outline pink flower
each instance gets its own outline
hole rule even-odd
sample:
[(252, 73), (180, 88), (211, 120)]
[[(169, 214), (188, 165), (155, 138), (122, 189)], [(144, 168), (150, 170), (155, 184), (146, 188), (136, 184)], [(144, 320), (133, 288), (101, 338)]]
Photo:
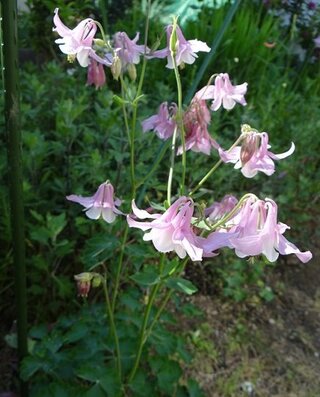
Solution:
[(314, 39), (314, 43), (316, 48), (320, 48), (320, 35)]
[(121, 60), (121, 65), (124, 70), (128, 64), (138, 64), (140, 60), (140, 55), (145, 53), (145, 46), (136, 44), (139, 39), (139, 33), (137, 33), (135, 37), (132, 41), (125, 32), (117, 32), (114, 36), (114, 44), (115, 48), (120, 50), (117, 53), (117, 54)]
[(59, 9), (57, 7), (54, 12), (55, 14), (53, 20), (56, 27), (52, 30), (56, 32), (62, 37), (54, 41), (58, 44), (61, 51), (69, 56), (69, 59), (73, 59), (73, 57), (76, 57), (80, 65), (84, 67), (88, 67), (90, 53), (94, 51), (92, 49), (92, 44), (97, 28), (95, 23), (90, 17), (82, 21), (72, 30), (65, 26), (60, 19), (58, 13)]
[(205, 214), (209, 219), (209, 220), (213, 222), (223, 217), (224, 216), (234, 208), (238, 202), (237, 198), (231, 195), (225, 195), (221, 201), (222, 202), (215, 202), (209, 207), (205, 210)]
[(247, 89), (247, 82), (240, 85), (232, 86), (228, 73), (221, 73), (215, 77), (215, 84), (206, 86), (196, 93), (196, 98), (203, 100), (213, 100), (211, 107), (211, 110), (216, 111), (222, 106), (225, 110), (230, 110), (238, 103), (244, 106), (246, 105), (246, 101), (244, 97), (246, 93)]
[(176, 113), (177, 107), (176, 103), (172, 103), (170, 107), (168, 107), (168, 103), (166, 101), (160, 105), (158, 113), (142, 121), (142, 126), (143, 132), (148, 132), (146, 131), (154, 130), (160, 139), (166, 140), (172, 136), (175, 128), (176, 128), (176, 122), (174, 117)]
[(237, 146), (228, 151), (224, 151), (220, 147), (219, 152), (220, 158), (226, 163), (231, 163), (235, 164), (234, 168), (237, 169), (241, 168), (241, 172), (245, 177), (250, 178), (254, 177), (259, 171), (264, 173), (269, 176), (273, 174), (275, 170), (274, 160), (280, 160), (286, 158), (294, 152), (295, 147), (293, 142), (289, 150), (283, 153), (277, 155), (269, 151), (270, 147), (268, 143), (269, 138), (266, 132), (259, 133), (254, 131), (249, 131), (244, 133), (243, 134), (243, 139), (242, 146)]
[(116, 215), (124, 214), (116, 208), (122, 203), (117, 197), (114, 201), (114, 189), (110, 182), (106, 182), (101, 184), (96, 192), (93, 196), (89, 197), (84, 197), (75, 195), (71, 195), (67, 196), (67, 200), (75, 202), (80, 204), (85, 207), (86, 214), (88, 218), (93, 219), (99, 219), (101, 215), (107, 223), (112, 223), (115, 219)]
[(181, 259), (188, 254), (192, 261), (201, 261), (203, 250), (200, 246), (200, 238), (195, 235), (192, 229), (191, 221), (194, 210), (194, 205), (192, 200), (186, 197), (182, 197), (177, 200), (162, 214), (151, 214), (146, 211), (138, 209), (133, 200), (132, 205), (132, 209), (135, 216), (140, 219), (144, 219), (148, 218), (154, 220), (150, 221), (140, 222), (135, 220), (132, 215), (127, 215), (127, 220), (130, 227), (139, 228), (144, 231), (151, 230), (143, 235), (143, 240), (148, 241), (152, 241), (154, 246), (158, 251), (163, 253), (175, 251)]
[[(190, 107), (185, 113), (183, 119), (184, 126), (185, 132), (185, 146), (186, 150), (191, 150), (195, 152), (201, 152), (205, 154), (209, 155), (212, 147), (218, 150), (220, 146), (218, 144), (210, 135), (207, 128), (211, 120), (211, 116), (206, 104), (204, 100), (199, 100), (196, 98), (194, 98), (191, 103)], [(182, 154), (183, 148), (181, 145), (178, 149), (177, 154)]]
[(87, 84), (90, 85), (94, 85), (97, 89), (103, 86), (106, 82), (106, 78), (103, 66), (102, 64), (93, 59), (90, 59), (90, 62), (88, 66), (87, 80)]
[[(176, 29), (177, 38), (176, 47), (176, 62), (177, 66), (185, 64), (193, 64), (197, 57), (196, 53), (200, 51), (205, 52), (210, 52), (210, 48), (208, 47), (206, 43), (198, 40), (186, 40), (179, 26), (177, 24)], [(149, 58), (167, 58), (167, 63), (166, 67), (172, 69), (174, 68), (172, 57), (170, 51), (170, 39), (173, 29), (173, 25), (169, 25), (166, 27), (167, 39), (167, 47), (161, 50), (156, 51), (152, 54), (150, 54)]]
[(273, 200), (269, 199), (265, 201), (259, 200), (248, 199), (242, 209), (235, 218), (230, 220), (229, 223), (231, 226), (230, 232), (236, 233), (236, 236), (230, 238), (230, 243), (235, 249), (236, 255), (242, 258), (248, 256), (254, 256), (262, 254), (271, 262), (275, 262), (280, 254), (285, 255), (293, 253), (304, 263), (308, 262), (312, 257), (311, 251), (302, 252), (293, 244), (286, 239), (283, 235), (288, 226), (282, 223), (277, 221), (277, 205)]

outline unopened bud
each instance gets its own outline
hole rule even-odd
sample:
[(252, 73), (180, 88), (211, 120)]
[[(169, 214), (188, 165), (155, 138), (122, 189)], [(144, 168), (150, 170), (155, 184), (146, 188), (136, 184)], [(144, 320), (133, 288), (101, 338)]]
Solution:
[(104, 47), (106, 43), (105, 42), (104, 40), (100, 39), (95, 39), (93, 40), (95, 45), (102, 47)]
[(74, 54), (68, 54), (67, 57), (67, 59), (69, 63), (73, 63), (75, 61), (76, 57), (76, 55)]
[(258, 137), (256, 134), (252, 133), (245, 136), (242, 142), (240, 154), (240, 159), (243, 167), (252, 157), (256, 151), (257, 149)]
[(92, 288), (96, 288), (100, 286), (102, 281), (102, 277), (101, 275), (97, 273), (93, 273), (92, 284)]
[(87, 297), (91, 287), (91, 281), (93, 277), (91, 273), (87, 272), (85, 272), (74, 276), (75, 281), (76, 280), (78, 292), (78, 295), (82, 297)]
[(127, 67), (128, 73), (132, 81), (135, 81), (137, 77), (137, 74), (135, 65), (131, 63), (129, 63)]
[(117, 56), (119, 55), (115, 55), (113, 62), (111, 66), (111, 71), (114, 79), (117, 80), (118, 80), (121, 73), (122, 64), (121, 63), (121, 59)]

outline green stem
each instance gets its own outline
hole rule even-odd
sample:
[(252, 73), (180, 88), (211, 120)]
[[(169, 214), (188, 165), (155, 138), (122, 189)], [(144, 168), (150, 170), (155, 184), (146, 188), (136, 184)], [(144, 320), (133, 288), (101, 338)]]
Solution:
[(171, 157), (169, 173), (168, 177), (167, 192), (167, 202), (170, 207), (171, 204), (171, 197), (172, 183), (174, 167), (175, 159), (175, 151), (177, 132), (177, 126), (176, 126), (172, 137), (171, 152)]
[(188, 104), (196, 91), (197, 87), (210, 63), (218, 52), (217, 50), (223, 38), (224, 34), (228, 28), (231, 23), (235, 13), (240, 5), (241, 0), (235, 0), (231, 7), (230, 7), (222, 25), (219, 31), (212, 41), (211, 46), (211, 50), (206, 56), (199, 69), (187, 94), (185, 99)]
[[(148, 330), (148, 336), (150, 335), (154, 327), (161, 315), (166, 306), (174, 292), (174, 290), (170, 289), (167, 293), (160, 306), (153, 319)], [(189, 259), (187, 256), (175, 272), (174, 275), (176, 276), (180, 275), (183, 271)]]
[(126, 222), (125, 232), (124, 230), (123, 239), (121, 245), (119, 258), (116, 273), (114, 286), (112, 300), (112, 304), (111, 308), (113, 314), (115, 309), (116, 300), (118, 293), (119, 286), (123, 260), (124, 252), (125, 245), (126, 245), (129, 227), (127, 223)]
[(102, 284), (104, 292), (106, 304), (106, 309), (107, 317), (109, 318), (109, 322), (112, 334), (114, 339), (116, 352), (116, 359), (118, 376), (120, 381), (121, 381), (122, 376), (121, 361), (121, 357), (119, 344), (118, 337), (115, 325), (113, 312), (111, 307), (107, 286), (107, 275), (105, 272), (105, 277), (102, 281)]
[(108, 8), (107, 6), (108, 0), (100, 0), (100, 7), (102, 16), (104, 31), (107, 31), (108, 24), (107, 15), (106, 9)]
[(189, 196), (192, 196), (203, 184), (212, 174), (222, 163), (222, 162), (221, 158), (211, 169), (201, 180), (196, 186), (189, 194)]
[(230, 219), (233, 217), (233, 216), (238, 210), (242, 205), (244, 201), (251, 197), (258, 199), (254, 194), (250, 193), (249, 193), (247, 194), (246, 194), (242, 197), (234, 208), (225, 216), (219, 221), (217, 222), (213, 225), (210, 227), (212, 231), (213, 230), (224, 224)]
[(135, 138), (136, 128), (137, 112), (138, 108), (137, 103), (141, 94), (145, 75), (147, 61), (146, 54), (146, 49), (148, 38), (149, 26), (150, 12), (151, 0), (148, 0), (147, 11), (146, 23), (145, 30), (145, 40), (144, 55), (141, 72), (140, 76), (137, 90), (135, 98), (133, 102), (133, 108), (132, 125), (130, 138), (131, 142), (130, 149), (130, 166), (131, 172), (132, 190), (131, 199), (135, 198), (136, 191), (135, 176), (135, 165), (134, 161), (135, 149)]
[(170, 141), (168, 140), (164, 142), (163, 143), (160, 148), (154, 162), (150, 168), (148, 172), (142, 179), (142, 180), (137, 183), (137, 188), (144, 184), (152, 175), (156, 169), (163, 157), (169, 145)]
[[(8, 179), (10, 183), (9, 190), (11, 217), (11, 235), (13, 247), (13, 258), (15, 289), (17, 324), (18, 352), (19, 364), (28, 353), (27, 338), (27, 301), (26, 282), (25, 249), (24, 211), (23, 196), (23, 180), (21, 147), (20, 106), (18, 64), (18, 46), (17, 23), (17, 1), (4, 1), (2, 0), (0, 14), (3, 18), (3, 61), (4, 63), (2, 71), (4, 79), (5, 95), (5, 120), (7, 139), (8, 167)], [(28, 385), (20, 380), (20, 396), (25, 397), (28, 395)]]
[[(223, 162), (221, 159), (216, 162), (216, 163), (209, 171), (200, 181), (196, 186), (189, 194), (189, 196), (192, 196), (203, 184), (212, 174)], [(228, 150), (228, 152), (234, 148), (242, 139), (244, 135), (240, 135), (239, 137), (234, 143)]]
[(179, 127), (180, 135), (181, 133), (182, 151), (182, 175), (180, 189), (180, 195), (184, 195), (185, 186), (186, 166), (186, 157), (185, 136), (185, 132), (183, 123), (182, 110), (183, 112), (182, 105), (182, 87), (181, 80), (175, 56), (172, 57), (173, 61), (174, 71), (176, 80), (178, 97), (178, 105), (177, 122)]
[[(153, 286), (146, 308), (141, 328), (139, 337), (139, 341), (138, 348), (135, 361), (132, 369), (128, 379), (129, 384), (134, 378), (138, 369), (144, 345), (146, 341), (147, 337), (146, 331), (151, 311), (154, 301), (159, 290), (162, 285), (161, 280), (159, 283)], [(161, 277), (161, 274), (163, 269), (165, 254), (163, 254), (161, 260), (159, 273)]]

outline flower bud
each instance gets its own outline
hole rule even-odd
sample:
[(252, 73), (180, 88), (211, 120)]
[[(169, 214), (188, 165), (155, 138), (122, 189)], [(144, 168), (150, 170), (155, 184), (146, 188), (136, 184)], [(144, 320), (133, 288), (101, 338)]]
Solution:
[(77, 275), (74, 275), (74, 279), (76, 280), (78, 292), (78, 295), (82, 297), (87, 297), (91, 287), (92, 274), (88, 272), (84, 272)]
[(100, 286), (102, 281), (102, 277), (101, 275), (97, 273), (93, 273), (92, 283), (92, 287), (95, 288), (99, 287)]
[(121, 60), (117, 54), (114, 57), (111, 67), (111, 71), (114, 79), (117, 80), (118, 80), (121, 73), (122, 66), (121, 61)]
[(137, 76), (136, 68), (134, 64), (130, 63), (129, 63), (127, 67), (128, 73), (132, 81), (135, 81)]

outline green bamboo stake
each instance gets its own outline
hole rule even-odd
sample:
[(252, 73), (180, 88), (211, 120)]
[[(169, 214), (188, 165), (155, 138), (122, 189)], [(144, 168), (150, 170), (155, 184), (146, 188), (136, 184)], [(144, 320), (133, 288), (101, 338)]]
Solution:
[[(5, 119), (7, 139), (8, 163), (10, 205), (13, 252), (13, 258), (15, 285), (16, 301), (18, 351), (19, 363), (28, 354), (27, 341), (27, 310), (26, 287), (25, 252), (24, 215), (22, 180), (21, 132), (20, 128), (19, 103), (18, 49), (17, 24), (17, 2), (14, 0), (1, 0), (1, 11), (3, 26), (3, 60), (3, 64), (2, 68), (4, 79), (5, 111)], [(20, 379), (20, 397), (28, 397), (28, 385)]]

